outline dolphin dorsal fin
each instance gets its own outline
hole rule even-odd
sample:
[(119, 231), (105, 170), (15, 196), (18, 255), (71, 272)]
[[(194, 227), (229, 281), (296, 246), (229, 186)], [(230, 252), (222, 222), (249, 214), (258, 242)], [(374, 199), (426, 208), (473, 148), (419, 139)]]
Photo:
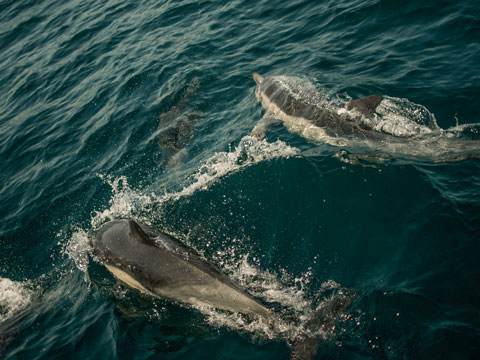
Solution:
[(135, 221), (131, 220), (129, 220), (129, 225), (130, 235), (132, 239), (142, 244), (150, 246), (154, 246), (154, 244), (151, 239), (147, 236), (140, 226)]
[(347, 105), (347, 109), (350, 110), (353, 108), (355, 108), (362, 113), (366, 115), (372, 115), (374, 112), (376, 108), (382, 100), (384, 96), (377, 94), (373, 95), (371, 95), (366, 97), (360, 98), (350, 101)]

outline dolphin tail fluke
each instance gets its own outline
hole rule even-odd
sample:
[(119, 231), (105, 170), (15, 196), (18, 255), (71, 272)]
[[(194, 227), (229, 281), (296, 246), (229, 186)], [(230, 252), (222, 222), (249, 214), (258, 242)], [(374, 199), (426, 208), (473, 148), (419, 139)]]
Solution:
[[(333, 329), (337, 316), (341, 313), (351, 304), (355, 297), (354, 291), (348, 291), (344, 290), (328, 300), (318, 309), (314, 315), (305, 325), (305, 330), (310, 333), (318, 333), (318, 328)], [(301, 337), (294, 342), (291, 346), (291, 360), (313, 360), (317, 354), (318, 350), (318, 342), (322, 335), (312, 336), (305, 335), (303, 338)]]

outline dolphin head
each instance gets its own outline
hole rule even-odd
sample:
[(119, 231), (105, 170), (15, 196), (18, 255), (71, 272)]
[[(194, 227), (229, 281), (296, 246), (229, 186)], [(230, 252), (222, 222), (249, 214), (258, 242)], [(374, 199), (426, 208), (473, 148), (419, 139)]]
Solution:
[(132, 250), (137, 249), (139, 244), (146, 246), (154, 246), (146, 240), (143, 232), (137, 223), (131, 220), (117, 220), (109, 222), (102, 226), (91, 243), (94, 249), (94, 254), (103, 262), (107, 264), (113, 264), (126, 266), (127, 255), (132, 255)]
[[(156, 247), (153, 241), (149, 238), (138, 224), (131, 220), (116, 220), (104, 224), (97, 233), (94, 239), (90, 240), (93, 248), (93, 253), (115, 277), (119, 279), (128, 285), (145, 293), (150, 294), (158, 279), (154, 279), (155, 268), (162, 259), (164, 251), (160, 248)], [(147, 261), (151, 256), (155, 253), (156, 261), (152, 262)]]

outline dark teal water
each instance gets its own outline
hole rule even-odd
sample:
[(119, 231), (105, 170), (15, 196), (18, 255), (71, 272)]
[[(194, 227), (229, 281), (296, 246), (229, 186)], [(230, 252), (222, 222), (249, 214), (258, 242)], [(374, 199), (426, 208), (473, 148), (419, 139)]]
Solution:
[(279, 126), (269, 129), (266, 140), (253, 142), (244, 150), (245, 139), (264, 112), (256, 100), (251, 72), (299, 76), (333, 93), (357, 97), (378, 93), (405, 99), (430, 109), (441, 128), (480, 123), (480, 7), (477, 1), (173, 1), (0, 1), (0, 351), (6, 359), (289, 359), (288, 335), (296, 332), (294, 324), (286, 331), (247, 321), (237, 314), (202, 312), (118, 287), (112, 277), (89, 256), (88, 237), (108, 219), (134, 217), (177, 235), (200, 252), (268, 306), (306, 318), (316, 306), (338, 289), (353, 289), (357, 297), (318, 346), (318, 358), (386, 358), (477, 359), (480, 355), (480, 161), (476, 158), (442, 164), (413, 159), (358, 163), (339, 160), (331, 146), (315, 145)]

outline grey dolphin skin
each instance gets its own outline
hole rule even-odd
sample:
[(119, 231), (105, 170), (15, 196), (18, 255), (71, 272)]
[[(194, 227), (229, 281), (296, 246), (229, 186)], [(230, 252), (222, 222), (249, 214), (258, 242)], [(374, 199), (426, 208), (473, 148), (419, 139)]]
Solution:
[[(167, 299), (201, 308), (206, 306), (275, 321), (274, 313), (236, 285), (225, 275), (195, 252), (173, 237), (153, 227), (130, 220), (116, 220), (104, 224), (91, 241), (94, 254), (115, 277), (130, 287), (149, 295)], [(354, 297), (353, 295), (341, 295), (334, 298), (316, 312), (314, 317), (306, 323), (304, 328), (309, 331), (315, 328), (333, 326), (337, 314), (349, 306)], [(293, 340), (291, 358), (310, 360), (316, 356), (319, 338), (306, 336)]]

